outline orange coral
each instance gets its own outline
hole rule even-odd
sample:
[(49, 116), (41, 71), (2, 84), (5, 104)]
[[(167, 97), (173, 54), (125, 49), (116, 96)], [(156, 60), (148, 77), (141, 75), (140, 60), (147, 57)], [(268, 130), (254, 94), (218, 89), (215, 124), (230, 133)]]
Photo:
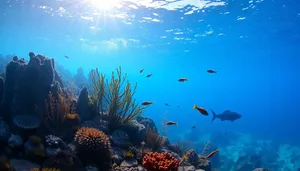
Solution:
[(76, 126), (80, 124), (80, 120), (81, 120), (79, 115), (76, 113), (68, 113), (70, 114), (66, 114), (64, 117), (64, 121), (67, 126), (72, 126), (70, 127)]
[(169, 153), (166, 152), (162, 153), (153, 152), (149, 152), (144, 156), (142, 164), (146, 169), (148, 171), (177, 171), (177, 170), (179, 166), (179, 161), (175, 158)]
[(75, 120), (80, 119), (80, 116), (76, 113), (69, 113), (71, 114), (67, 114), (63, 117), (65, 117), (65, 119)]

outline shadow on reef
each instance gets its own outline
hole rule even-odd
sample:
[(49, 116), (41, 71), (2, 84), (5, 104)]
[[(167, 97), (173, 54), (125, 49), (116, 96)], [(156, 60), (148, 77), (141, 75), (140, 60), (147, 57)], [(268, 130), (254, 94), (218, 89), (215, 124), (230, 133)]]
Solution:
[(81, 88), (79, 95), (72, 88), (67, 86), (62, 78), (55, 68), (54, 60), (41, 55), (36, 55), (31, 51), (27, 62), (24, 58), (13, 57), (6, 67), (4, 72), (0, 78), (0, 119), (0, 171), (22, 170), (35, 171), (85, 171), (136, 170), (160, 171), (191, 170), (202, 169), (206, 171), (211, 171), (211, 154), (198, 155), (194, 149), (189, 150), (177, 144), (171, 144), (167, 138), (159, 134), (154, 122), (149, 118), (141, 116), (145, 108), (140, 106), (134, 99), (134, 95), (137, 85), (132, 86), (121, 71), (121, 67), (112, 73), (112, 77), (108, 79), (96, 69), (90, 71), (88, 80), (84, 78), (83, 70), (79, 69), (77, 75), (73, 78), (77, 80), (76, 85)]

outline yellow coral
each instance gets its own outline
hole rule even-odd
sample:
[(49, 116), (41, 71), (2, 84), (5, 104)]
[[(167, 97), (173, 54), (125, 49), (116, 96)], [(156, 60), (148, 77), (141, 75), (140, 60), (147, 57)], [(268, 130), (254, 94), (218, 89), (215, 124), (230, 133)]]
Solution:
[(125, 158), (133, 158), (134, 156), (134, 154), (130, 151), (126, 151), (128, 152), (124, 152), (123, 155)]
[(80, 118), (80, 116), (76, 113), (69, 113), (71, 114), (67, 114), (63, 117), (65, 117), (65, 119), (74, 120), (79, 120)]

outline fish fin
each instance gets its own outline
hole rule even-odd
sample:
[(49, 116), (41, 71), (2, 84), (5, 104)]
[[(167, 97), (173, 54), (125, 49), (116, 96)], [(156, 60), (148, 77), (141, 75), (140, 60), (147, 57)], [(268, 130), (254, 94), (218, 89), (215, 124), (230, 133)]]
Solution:
[(211, 111), (213, 115), (212, 121), (210, 122), (213, 122), (217, 117), (216, 113), (211, 109)]
[(195, 105), (194, 103), (193, 109), (196, 109), (197, 107), (196, 103)]

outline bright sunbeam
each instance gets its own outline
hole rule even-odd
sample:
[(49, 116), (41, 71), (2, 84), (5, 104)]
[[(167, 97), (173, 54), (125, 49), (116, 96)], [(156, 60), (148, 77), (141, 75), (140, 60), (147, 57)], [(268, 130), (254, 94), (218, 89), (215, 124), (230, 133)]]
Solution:
[(85, 0), (87, 4), (93, 8), (100, 10), (107, 11), (112, 10), (117, 7), (121, 6), (120, 2), (123, 0)]

